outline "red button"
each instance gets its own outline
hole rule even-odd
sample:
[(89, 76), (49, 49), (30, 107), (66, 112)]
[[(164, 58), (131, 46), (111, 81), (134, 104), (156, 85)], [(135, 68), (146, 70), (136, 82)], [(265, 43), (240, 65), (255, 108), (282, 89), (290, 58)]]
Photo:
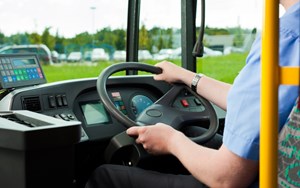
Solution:
[(188, 107), (189, 105), (189, 104), (186, 99), (182, 99), (181, 102), (181, 103), (184, 107)]

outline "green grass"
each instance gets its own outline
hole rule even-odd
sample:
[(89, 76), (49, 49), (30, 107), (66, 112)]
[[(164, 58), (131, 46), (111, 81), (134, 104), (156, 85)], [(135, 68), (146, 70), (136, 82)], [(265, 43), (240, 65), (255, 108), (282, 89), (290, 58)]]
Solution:
[(90, 64), (79, 63), (73, 64), (75, 63), (67, 63), (44, 66), (43, 65), (43, 69), (48, 82), (53, 82), (57, 81), (73, 79), (97, 77), (104, 68), (112, 64), (108, 62), (102, 62), (97, 64), (95, 63), (88, 63)]
[(208, 57), (200, 59), (198, 59), (197, 64), (198, 62), (197, 71), (205, 74), (206, 75), (216, 79), (222, 81), (229, 83), (233, 83), (233, 82), (235, 78), (243, 67), (244, 67), (247, 55), (248, 54), (229, 54), (231, 55), (212, 57)]
[[(206, 75), (225, 82), (232, 83), (234, 79), (245, 64), (246, 54), (232, 54), (224, 56), (210, 57), (198, 58), (197, 63), (197, 71), (205, 74)], [(46, 76), (48, 82), (52, 82), (64, 80), (83, 78), (98, 77), (101, 71), (106, 67), (112, 64), (112, 62), (101, 62), (97, 63), (86, 63), (88, 64), (83, 63), (71, 64), (73, 63), (58, 64), (50, 66), (43, 66), (43, 69)], [(149, 60), (143, 62), (153, 65), (159, 61)], [(178, 65), (182, 65), (181, 64), (180, 60), (171, 61)], [(122, 72), (116, 75), (123, 75), (126, 73)], [(144, 72), (140, 74), (145, 74)]]

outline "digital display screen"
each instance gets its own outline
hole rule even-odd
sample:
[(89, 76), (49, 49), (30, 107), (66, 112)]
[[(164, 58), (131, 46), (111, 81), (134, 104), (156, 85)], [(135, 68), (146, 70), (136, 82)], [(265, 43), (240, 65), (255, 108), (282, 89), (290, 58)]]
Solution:
[(32, 59), (21, 59), (17, 58), (19, 59), (12, 59), (12, 62), (15, 67), (25, 67), (29, 65), (34, 65), (36, 64), (35, 59), (31, 58)]
[(0, 89), (3, 88), (15, 88), (19, 87), (30, 86), (39, 84), (46, 83), (46, 79), (40, 65), (36, 54), (0, 54)]
[(87, 127), (96, 126), (103, 124), (106, 124), (110, 122), (110, 118), (104, 107), (104, 105), (100, 102), (98, 102), (94, 101), (96, 102), (92, 102), (81, 104), (81, 108), (87, 125)]

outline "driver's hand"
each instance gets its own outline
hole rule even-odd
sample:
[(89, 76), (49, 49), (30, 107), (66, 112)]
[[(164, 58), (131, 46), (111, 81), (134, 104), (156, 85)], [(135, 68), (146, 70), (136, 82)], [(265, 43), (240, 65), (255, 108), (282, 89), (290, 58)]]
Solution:
[(148, 152), (152, 154), (170, 154), (170, 148), (172, 143), (176, 142), (175, 136), (176, 134), (181, 132), (179, 132), (170, 126), (162, 123), (157, 123), (156, 125), (136, 127), (132, 127), (128, 129), (126, 131), (129, 136), (132, 136), (137, 137), (136, 142), (143, 145), (144, 149)]
[[(162, 69), (162, 73), (157, 75), (154, 75), (154, 79), (156, 80), (160, 80), (165, 81), (169, 83), (182, 83), (189, 84), (190, 80), (191, 77), (192, 79), (194, 75), (195, 74), (183, 68), (178, 66), (173, 63), (167, 61), (163, 61), (159, 63), (158, 63), (154, 66), (159, 67)], [(189, 83), (186, 83), (187, 82)]]

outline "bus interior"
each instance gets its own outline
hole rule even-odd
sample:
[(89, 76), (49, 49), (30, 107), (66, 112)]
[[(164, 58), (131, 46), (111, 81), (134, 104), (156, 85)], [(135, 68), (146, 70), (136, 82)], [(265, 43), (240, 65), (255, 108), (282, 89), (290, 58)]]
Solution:
[[(75, 40), (70, 39), (68, 46), (64, 48), (52, 47), (50, 51), (54, 49), (65, 56), (56, 56), (52, 53), (49, 62), (42, 60), (37, 52), (16, 53), (0, 51), (1, 72), (0, 119), (0, 187), (7, 188), (45, 188), (62, 187), (83, 188), (93, 170), (102, 164), (110, 163), (131, 166), (171, 173), (188, 173), (174, 156), (153, 156), (144, 151), (141, 146), (136, 144), (134, 138), (129, 137), (125, 132), (128, 127), (151, 124), (162, 122), (173, 125), (176, 129), (180, 130), (197, 143), (206, 145), (213, 148), (218, 148), (221, 144), (226, 112), (220, 108), (195, 93), (188, 87), (181, 84), (171, 84), (153, 79), (153, 75), (161, 71), (146, 60), (146, 48), (143, 44), (146, 40), (143, 21), (147, 23), (147, 19), (140, 20), (143, 14), (150, 14), (142, 4), (146, 2), (154, 4), (161, 1), (129, 0), (120, 2), (125, 23), (122, 41), (123, 49), (119, 49), (111, 44), (104, 44), (99, 35), (88, 36), (92, 43), (79, 48), (70, 42)], [(180, 49), (180, 53), (176, 54), (180, 65), (189, 70), (196, 72), (200, 70), (205, 74), (206, 66), (216, 66), (198, 62), (207, 59), (226, 56), (237, 57), (240, 62), (234, 77), (242, 67), (256, 32), (256, 28), (242, 30), (239, 24), (239, 17), (234, 36), (230, 35), (232, 40), (242, 37), (243, 43), (239, 44), (235, 40), (235, 45), (230, 48), (232, 54), (226, 55), (224, 46), (212, 43), (213, 40), (221, 41), (220, 35), (214, 38), (204, 34), (204, 29), (209, 29), (205, 24), (205, 12), (208, 13), (212, 7), (205, 9), (204, 1), (190, 0), (167, 1), (168, 7), (177, 3), (177, 9), (173, 10), (178, 12), (177, 23), (180, 29), (172, 31), (179, 44), (172, 44)], [(78, 77), (48, 82), (49, 68), (54, 67), (60, 71), (60, 75), (67, 74), (68, 69), (72, 70), (76, 65), (81, 66), (86, 60), (88, 65), (98, 69), (98, 64), (104, 63), (106, 67), (100, 70), (95, 70), (99, 73), (85, 78)], [(87, 8), (91, 17), (92, 25), (91, 33), (99, 32), (97, 23), (104, 19), (113, 20), (114, 15), (119, 9), (114, 10), (114, 3), (107, 3), (105, 8), (112, 11), (112, 15), (108, 15), (104, 18), (97, 18), (97, 12), (100, 7), (92, 5), (98, 1), (94, 1)], [(150, 59), (158, 59), (154, 62), (159, 62), (165, 58), (169, 60), (171, 56), (165, 56), (167, 51), (160, 51), (161, 47), (150, 48), (151, 54)], [(153, 37), (158, 41), (163, 39), (168, 41), (168, 34), (164, 33)], [(6, 45), (13, 49), (16, 42), (7, 36)], [(80, 51), (79, 56), (67, 57), (73, 51)], [(64, 7), (57, 7), (57, 9), (69, 9), (66, 3)], [(117, 50), (122, 57), (117, 62)], [(218, 69), (223, 74), (227, 69)], [(226, 33), (227, 32), (221, 29), (216, 32)], [(55, 14), (52, 19), (60, 19)], [(108, 33), (114, 29), (106, 28)], [(43, 10), (37, 10), (41, 15)], [(80, 9), (74, 10), (79, 14)], [(16, 17), (23, 17), (17, 13)], [(156, 36), (163, 36), (159, 40)], [(27, 39), (26, 44), (31, 43)], [(95, 51), (101, 52), (96, 55)], [(107, 41), (114, 39), (110, 37)], [(153, 55), (156, 50), (157, 54)]]

